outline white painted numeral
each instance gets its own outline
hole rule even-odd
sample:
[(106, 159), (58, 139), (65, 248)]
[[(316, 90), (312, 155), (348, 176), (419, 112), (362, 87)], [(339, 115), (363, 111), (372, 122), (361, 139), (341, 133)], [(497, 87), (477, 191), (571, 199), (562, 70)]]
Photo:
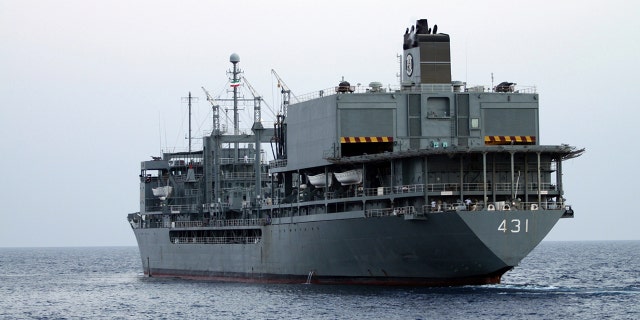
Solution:
[(498, 229), (500, 231), (506, 232), (506, 220), (503, 220), (499, 226)]
[[(498, 231), (503, 231), (501, 232), (506, 233), (508, 231), (512, 233), (517, 233), (521, 232), (521, 220), (519, 219), (513, 219), (508, 223), (506, 219), (503, 219), (498, 228)], [(528, 231), (528, 219), (525, 219), (524, 228), (524, 232), (527, 233)]]
[(520, 220), (518, 219), (515, 219), (511, 220), (513, 228), (509, 231), (511, 231), (511, 233), (519, 233), (520, 231)]

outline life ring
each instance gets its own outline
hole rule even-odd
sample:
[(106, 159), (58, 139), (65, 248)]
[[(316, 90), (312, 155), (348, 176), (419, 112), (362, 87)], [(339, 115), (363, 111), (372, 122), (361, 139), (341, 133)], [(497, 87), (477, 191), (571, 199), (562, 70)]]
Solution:
[(534, 211), (538, 210), (538, 205), (536, 204), (531, 204), (531, 207), (530, 207), (532, 211)]
[(489, 211), (493, 211), (495, 210), (495, 206), (493, 204), (489, 204), (487, 207), (488, 212)]
[(505, 204), (503, 208), (503, 210), (508, 211), (510, 211), (510, 206), (507, 204)]

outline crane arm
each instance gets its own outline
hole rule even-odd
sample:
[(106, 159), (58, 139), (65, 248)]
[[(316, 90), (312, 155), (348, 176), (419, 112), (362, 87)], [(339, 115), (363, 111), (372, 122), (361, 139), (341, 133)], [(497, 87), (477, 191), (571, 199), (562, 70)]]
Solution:
[(221, 132), (220, 128), (219, 113), (219, 109), (220, 109), (219, 105), (216, 101), (204, 87), (201, 87), (205, 94), (207, 98), (207, 100), (211, 105), (213, 109), (213, 134), (220, 134)]
[(277, 86), (280, 88), (281, 88), (282, 93), (288, 92), (296, 101), (297, 102), (299, 102), (298, 98), (292, 93), (290, 89), (278, 74), (274, 69), (271, 69), (272, 73), (276, 78), (278, 82)]
[(243, 76), (242, 79), (244, 83), (250, 91), (255, 99), (261, 99), (261, 97), (249, 82), (246, 77)]
[(207, 101), (209, 101), (213, 107), (217, 106), (215, 99), (211, 96), (209, 92), (203, 87), (201, 87), (205, 94), (207, 98)]
[(287, 114), (287, 110), (288, 106), (290, 103), (290, 98), (292, 97), (297, 101), (295, 102), (299, 102), (299, 99), (292, 93), (290, 89), (274, 69), (271, 69), (272, 73), (276, 78), (278, 82), (277, 85), (281, 89), (282, 99), (282, 103), (281, 110), (282, 114), (286, 116)]

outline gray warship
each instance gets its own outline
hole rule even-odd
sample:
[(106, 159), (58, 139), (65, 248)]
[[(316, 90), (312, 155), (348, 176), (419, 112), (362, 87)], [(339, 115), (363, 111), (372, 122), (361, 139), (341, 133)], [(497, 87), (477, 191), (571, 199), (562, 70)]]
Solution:
[(254, 119), (250, 133), (238, 131), (238, 86), (242, 79), (238, 54), (231, 54), (230, 84), (233, 89), (234, 116), (233, 134), (220, 127), (220, 103), (204, 90), (213, 107), (213, 130), (202, 138), (202, 149), (166, 153), (140, 164), (140, 211), (127, 215), (137, 241), (144, 275), (247, 282), (440, 286), (494, 284), (532, 251), (561, 218), (572, 218), (575, 214), (564, 198), (562, 161), (580, 156), (585, 150), (567, 145), (540, 145), (539, 118), (539, 96), (534, 88), (525, 88), (508, 81), (486, 88), (451, 80), (450, 35), (440, 33), (423, 18), (404, 32), (400, 82), (396, 88), (373, 81), (367, 86), (354, 86), (344, 80), (336, 86), (294, 99), (288, 86), (278, 77), (283, 102), (272, 126), (265, 126), (261, 120), (261, 96), (254, 94)]

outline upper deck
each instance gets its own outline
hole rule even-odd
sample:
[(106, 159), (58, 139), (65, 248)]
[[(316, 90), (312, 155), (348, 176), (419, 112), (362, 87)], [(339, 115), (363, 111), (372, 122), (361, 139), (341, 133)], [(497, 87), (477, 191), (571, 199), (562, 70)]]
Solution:
[(412, 86), (404, 87), (397, 85), (389, 85), (383, 88), (380, 82), (371, 82), (368, 86), (360, 85), (354, 86), (350, 85), (346, 88), (340, 85), (319, 90), (296, 96), (297, 102), (303, 102), (328, 96), (336, 95), (344, 93), (362, 94), (377, 93), (399, 93), (403, 92), (420, 93), (460, 92), (471, 93), (489, 93), (493, 92), (498, 93), (525, 94), (537, 94), (537, 88), (534, 86), (520, 86), (516, 87), (516, 83), (509, 87), (509, 91), (496, 91), (498, 86), (475, 85), (468, 88), (465, 82), (455, 81), (450, 84)]
[(299, 103), (289, 105), (287, 121), (287, 147), (289, 151), (286, 159), (279, 159), (272, 164), (275, 171), (327, 165), (328, 159), (408, 151), (456, 148), (474, 148), (498, 145), (539, 145), (538, 95), (534, 87), (520, 89), (513, 86), (505, 92), (486, 91), (482, 86), (467, 88), (461, 82), (447, 85), (418, 85), (394, 88), (352, 86), (344, 87), (338, 86), (298, 97)]
[(398, 87), (385, 87), (379, 82), (372, 82), (367, 85), (353, 85), (343, 80), (336, 86), (297, 97), (298, 103), (289, 106), (282, 127), (286, 133), (286, 148), (287, 152), (280, 154), (272, 167), (274, 172), (293, 170), (329, 165), (331, 159), (368, 155), (432, 149), (463, 148), (474, 148), (499, 145), (540, 145), (538, 96), (535, 87), (519, 87), (513, 82), (500, 82), (496, 85), (468, 87), (466, 83), (452, 80), (451, 69), (450, 40), (449, 34), (437, 33), (437, 27), (429, 28), (427, 21), (422, 19), (405, 32), (400, 83)]

